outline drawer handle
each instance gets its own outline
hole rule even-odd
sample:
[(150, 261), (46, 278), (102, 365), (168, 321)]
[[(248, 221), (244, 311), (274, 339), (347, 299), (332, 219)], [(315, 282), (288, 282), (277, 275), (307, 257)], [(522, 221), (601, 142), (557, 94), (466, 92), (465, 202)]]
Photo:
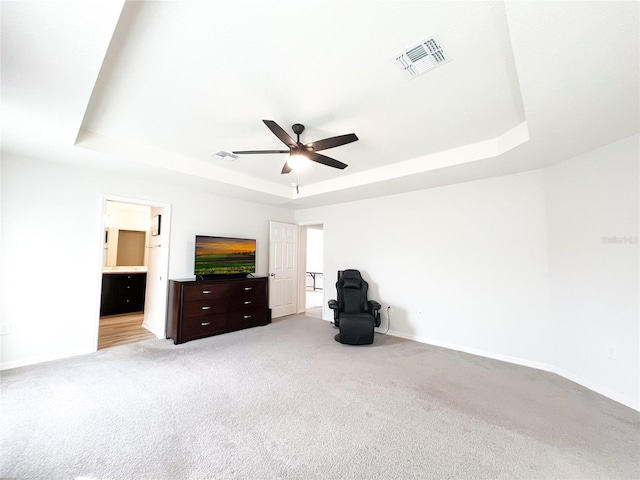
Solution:
[(251, 304), (253, 302), (251, 301), (245, 301), (244, 304), (247, 305)]
[(211, 322), (201, 322), (202, 327), (203, 326), (207, 326), (211, 324)]
[(246, 319), (251, 318), (251, 315), (244, 315), (243, 318)]
[(245, 292), (246, 291), (248, 291), (252, 290), (252, 287), (244, 287)]
[(203, 310), (207, 310), (211, 309), (211, 306), (202, 306), (201, 309)]
[(213, 292), (210, 290), (203, 290), (202, 293), (205, 294), (210, 294)]

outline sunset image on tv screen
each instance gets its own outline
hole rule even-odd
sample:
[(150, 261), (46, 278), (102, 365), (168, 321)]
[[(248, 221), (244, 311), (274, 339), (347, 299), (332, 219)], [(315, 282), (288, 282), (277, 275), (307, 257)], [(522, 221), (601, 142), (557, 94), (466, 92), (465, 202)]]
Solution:
[(195, 275), (218, 275), (241, 274), (253, 273), (255, 268), (256, 241), (253, 239), (238, 239), (196, 236), (195, 257)]

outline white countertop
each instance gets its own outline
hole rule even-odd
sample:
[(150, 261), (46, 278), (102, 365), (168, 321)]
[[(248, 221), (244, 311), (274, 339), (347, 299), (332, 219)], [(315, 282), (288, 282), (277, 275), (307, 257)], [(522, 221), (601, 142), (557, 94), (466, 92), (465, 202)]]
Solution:
[(103, 273), (142, 273), (147, 272), (147, 266), (105, 266), (102, 270)]

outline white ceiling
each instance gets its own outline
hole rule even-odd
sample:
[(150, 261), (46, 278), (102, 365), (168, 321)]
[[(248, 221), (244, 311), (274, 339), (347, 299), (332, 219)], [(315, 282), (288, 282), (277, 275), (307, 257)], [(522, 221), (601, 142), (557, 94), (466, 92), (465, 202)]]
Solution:
[[(344, 1), (286, 2), (109, 1), (2, 1), (2, 151), (8, 153), (88, 166), (199, 188), (238, 198), (297, 207), (314, 206), (407, 191), (544, 167), (639, 132), (640, 85), (639, 72), (639, 2)], [(316, 164), (287, 175), (279, 174), (287, 155), (245, 155), (232, 162), (211, 156), (220, 150), (287, 149), (261, 121), (274, 120), (292, 135), (291, 124), (304, 123), (303, 143), (352, 132), (359, 136), (358, 142), (321, 152), (350, 165), (344, 171)], [(400, 51), (437, 33), (451, 61), (413, 80), (407, 79), (392, 60)]]

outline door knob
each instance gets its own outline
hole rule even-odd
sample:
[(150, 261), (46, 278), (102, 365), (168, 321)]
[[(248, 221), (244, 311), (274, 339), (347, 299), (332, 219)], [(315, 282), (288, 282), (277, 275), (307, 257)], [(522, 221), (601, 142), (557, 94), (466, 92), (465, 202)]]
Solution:
[(270, 276), (275, 277), (275, 274), (274, 273), (270, 273)]

